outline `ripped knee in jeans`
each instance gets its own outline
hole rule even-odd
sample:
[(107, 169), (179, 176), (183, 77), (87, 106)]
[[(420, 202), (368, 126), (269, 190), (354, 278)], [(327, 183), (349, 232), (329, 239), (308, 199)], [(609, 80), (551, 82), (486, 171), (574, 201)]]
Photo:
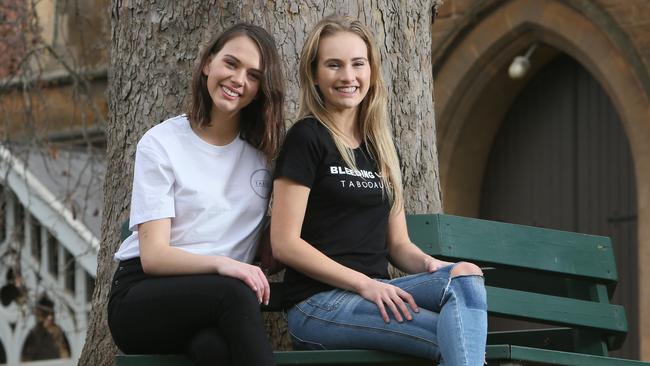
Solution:
[(483, 272), (479, 267), (472, 263), (466, 262), (459, 262), (453, 267), (450, 273), (451, 277), (466, 276), (473, 276), (471, 275), (483, 276)]

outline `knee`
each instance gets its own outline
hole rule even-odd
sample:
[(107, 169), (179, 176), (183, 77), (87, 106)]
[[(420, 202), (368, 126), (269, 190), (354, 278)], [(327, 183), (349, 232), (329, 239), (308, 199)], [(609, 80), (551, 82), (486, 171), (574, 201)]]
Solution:
[(471, 263), (465, 262), (460, 262), (451, 270), (452, 285), (456, 291), (453, 291), (459, 299), (461, 299), (467, 308), (481, 310), (487, 310), (487, 299), (486, 292), (482, 277), (477, 277), (483, 275), (481, 269), (477, 266)]
[(454, 266), (450, 273), (452, 277), (460, 276), (475, 275), (483, 276), (483, 272), (479, 267), (472, 263), (466, 262), (460, 262)]

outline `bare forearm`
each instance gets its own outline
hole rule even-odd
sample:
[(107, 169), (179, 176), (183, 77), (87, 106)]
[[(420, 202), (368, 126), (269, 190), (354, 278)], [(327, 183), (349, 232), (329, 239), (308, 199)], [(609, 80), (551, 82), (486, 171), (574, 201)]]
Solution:
[(397, 212), (392, 214), (389, 218), (387, 241), (390, 260), (393, 265), (402, 270), (408, 273), (419, 273), (429, 271), (437, 266), (430, 266), (433, 264), (441, 264), (441, 262), (427, 255), (414, 244), (410, 240), (408, 233), (405, 214), (403, 208)]
[(409, 273), (419, 273), (427, 271), (426, 263), (430, 258), (430, 257), (413, 244), (409, 242), (399, 245), (394, 245), (389, 248), (389, 256), (392, 264), (403, 271)]
[(154, 250), (141, 250), (141, 259), (144, 271), (149, 274), (156, 275), (178, 275), (208, 273), (219, 273), (219, 268), (225, 261), (232, 260), (225, 257), (193, 254), (172, 246), (167, 245), (159, 247)]
[(171, 223), (170, 219), (161, 219), (143, 223), (138, 226), (138, 235), (141, 259), (143, 268), (146, 273), (156, 275), (175, 275), (209, 273), (218, 273), (223, 266), (233, 261), (232, 259), (224, 257), (193, 254), (176, 247), (171, 246), (169, 240), (171, 227)]

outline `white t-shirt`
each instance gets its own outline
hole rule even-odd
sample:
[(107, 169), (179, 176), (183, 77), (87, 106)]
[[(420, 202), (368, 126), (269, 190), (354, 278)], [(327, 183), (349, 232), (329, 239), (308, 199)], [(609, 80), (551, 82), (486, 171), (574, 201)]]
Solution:
[(114, 256), (115, 260), (125, 260), (139, 256), (138, 224), (156, 219), (171, 218), (170, 244), (186, 251), (197, 254), (226, 256), (249, 263), (253, 260), (263, 222), (267, 209), (272, 179), (263, 154), (248, 143), (238, 137), (226, 146), (215, 146), (204, 141), (193, 132), (185, 114), (165, 121), (147, 131), (138, 143), (136, 154), (129, 226), (133, 234), (124, 241)]

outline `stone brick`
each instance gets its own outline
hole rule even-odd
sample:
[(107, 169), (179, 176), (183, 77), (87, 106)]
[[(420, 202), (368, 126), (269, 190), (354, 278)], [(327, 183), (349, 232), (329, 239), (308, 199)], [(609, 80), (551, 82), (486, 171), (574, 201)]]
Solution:
[[(606, 12), (610, 14), (615, 22), (629, 37), (647, 70), (650, 70), (650, 8), (648, 0), (597, 0), (597, 2)], [(650, 342), (647, 342), (646, 353), (650, 360)], [(650, 332), (647, 333), (650, 337)]]

